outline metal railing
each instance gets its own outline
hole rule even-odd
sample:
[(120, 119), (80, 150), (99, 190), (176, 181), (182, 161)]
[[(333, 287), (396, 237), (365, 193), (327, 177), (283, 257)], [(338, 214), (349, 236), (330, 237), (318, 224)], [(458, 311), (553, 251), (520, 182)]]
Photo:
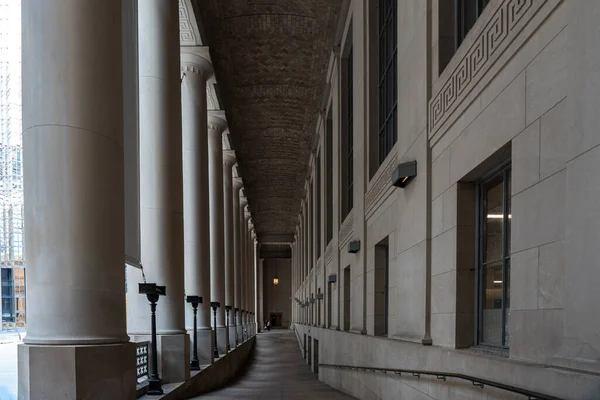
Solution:
[(138, 384), (144, 381), (149, 378), (149, 341), (143, 342), (136, 342), (136, 380)]
[(400, 376), (403, 374), (411, 375), (418, 378), (422, 375), (434, 376), (440, 380), (446, 381), (447, 378), (452, 378), (469, 381), (471, 382), (473, 386), (477, 386), (483, 389), (485, 385), (493, 387), (513, 393), (524, 395), (530, 400), (565, 400), (558, 397), (548, 395), (500, 383), (467, 375), (454, 373), (422, 370), (399, 369), (385, 368), (366, 367), (332, 364), (326, 364), (320, 363), (319, 367), (342, 369), (386, 374), (389, 373)]

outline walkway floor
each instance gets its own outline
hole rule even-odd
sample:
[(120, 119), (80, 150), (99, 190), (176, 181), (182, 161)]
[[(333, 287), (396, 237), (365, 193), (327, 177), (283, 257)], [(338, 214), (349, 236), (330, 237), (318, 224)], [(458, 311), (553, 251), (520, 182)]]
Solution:
[(339, 400), (348, 400), (353, 398), (334, 389), (319, 381), (302, 357), (294, 331), (284, 330), (274, 330), (269, 332), (257, 335), (254, 357), (247, 369), (239, 378), (224, 389), (195, 398), (199, 400), (211, 399), (215, 400), (234, 399), (282, 399)]

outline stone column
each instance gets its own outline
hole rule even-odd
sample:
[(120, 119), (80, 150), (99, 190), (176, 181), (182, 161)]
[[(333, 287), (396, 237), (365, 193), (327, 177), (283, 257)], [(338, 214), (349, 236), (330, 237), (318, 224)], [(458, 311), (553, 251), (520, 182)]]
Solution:
[(251, 264), (251, 274), (251, 283), (250, 281), (251, 289), (251, 294), (250, 298), (251, 308), (251, 327), (252, 335), (256, 335), (256, 321), (257, 317), (256, 296), (256, 286), (257, 266), (258, 244), (257, 239), (256, 232), (253, 227), (253, 232), (251, 244), (252, 248), (251, 255), (252, 253)]
[(250, 285), (251, 279), (250, 268), (251, 260), (250, 256), (251, 252), (251, 215), (248, 209), (248, 206), (246, 206), (245, 215), (246, 240), (245, 253), (245, 275), (244, 284), (245, 288), (244, 295), (244, 301), (246, 313), (245, 314), (245, 328), (248, 335), (250, 334), (250, 319), (251, 305), (249, 300), (250, 298)]
[(247, 204), (247, 199), (241, 195), (240, 200), (240, 277), (240, 321), (241, 325), (240, 330), (240, 340), (246, 337), (245, 328), (246, 330), (246, 315), (247, 307), (245, 299), (247, 288), (246, 284), (247, 280), (247, 273), (246, 269), (247, 261), (246, 255), (247, 247), (247, 221), (245, 217), (245, 208)]
[(258, 287), (258, 294), (257, 299), (258, 297), (257, 324), (257, 332), (262, 332), (265, 314), (264, 316), (264, 259), (261, 258), (258, 268), (258, 281), (257, 279)]
[[(303, 204), (303, 230), (304, 252), (304, 264), (303, 268), (304, 268), (303, 280), (305, 283), (309, 272), (310, 259), (309, 254), (309, 233), (310, 229), (309, 218), (309, 209), (308, 202), (306, 199)], [(306, 289), (307, 284), (305, 284), (304, 287)]]
[[(160, 298), (157, 308), (157, 338), (159, 373), (164, 382), (180, 382), (189, 378), (189, 340), (185, 330), (183, 220), (183, 194), (180, 60), (178, 3), (174, 1), (148, 0), (139, 3), (138, 17), (139, 55), (139, 89), (140, 205), (141, 259), (147, 281), (166, 286), (167, 295)], [(136, 281), (131, 280), (129, 284), (132, 289), (128, 298), (128, 330), (134, 341), (150, 340), (151, 320), (147, 298), (137, 294)]]
[[(233, 189), (233, 182), (232, 169), (236, 161), (235, 156), (232, 150), (226, 150), (223, 156), (223, 184), (224, 212), (225, 266), (225, 306), (230, 307), (232, 311), (229, 314), (229, 318), (225, 313), (225, 318), (228, 318), (226, 325), (231, 324), (233, 319), (233, 309), (235, 296), (234, 287), (234, 260), (235, 256), (234, 241), (234, 230)], [(235, 327), (227, 328), (227, 339), (230, 346), (235, 344)]]
[(233, 200), (234, 240), (234, 307), (235, 325), (234, 332), (238, 339), (231, 343), (241, 343), (241, 287), (242, 283), (241, 276), (241, 250), (242, 246), (241, 241), (241, 222), (240, 199), (240, 192), (243, 186), (241, 178), (234, 178), (233, 183), (233, 192), (232, 196)]
[(227, 334), (225, 324), (225, 276), (224, 253), (224, 212), (223, 189), (223, 162), (222, 135), (227, 126), (226, 121), (214, 116), (209, 116), (208, 122), (209, 164), (209, 184), (210, 200), (209, 204), (210, 218), (211, 291), (210, 301), (220, 303), (217, 309), (216, 326), (212, 326), (217, 332), (217, 341), (219, 354), (227, 353)]
[[(210, 287), (210, 264), (209, 227), (206, 222), (209, 218), (208, 146), (206, 83), (213, 73), (211, 64), (207, 60), (208, 48), (183, 48), (181, 56), (181, 68), (184, 75), (182, 82), (183, 169), (184, 197), (184, 251), (185, 295), (201, 296), (203, 300), (198, 309), (198, 353), (200, 364), (208, 364), (213, 362), (213, 336), (211, 330)], [(186, 303), (186, 327), (188, 334), (193, 335), (193, 315), (191, 305)]]
[(27, 290), (28, 336), (18, 350), (19, 399), (57, 398), (68, 399), (109, 397), (116, 392), (124, 398), (135, 398), (135, 346), (130, 343), (126, 331), (124, 272), (124, 219), (123, 106), (121, 1), (81, 3), (77, 0), (23, 0), (22, 5), (23, 143), (25, 206), (25, 247), (27, 263)]

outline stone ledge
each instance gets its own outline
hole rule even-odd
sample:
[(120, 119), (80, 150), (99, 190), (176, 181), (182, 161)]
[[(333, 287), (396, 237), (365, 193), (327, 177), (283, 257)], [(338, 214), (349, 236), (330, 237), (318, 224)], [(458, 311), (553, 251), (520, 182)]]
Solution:
[(180, 400), (204, 394), (215, 390), (225, 385), (236, 376), (245, 366), (254, 347), (256, 336), (253, 336), (237, 347), (233, 349), (227, 354), (216, 360), (213, 364), (206, 366), (200, 371), (192, 374), (189, 380), (185, 382), (169, 384), (163, 385), (164, 395), (160, 397), (156, 396), (144, 396), (139, 398), (143, 400)]

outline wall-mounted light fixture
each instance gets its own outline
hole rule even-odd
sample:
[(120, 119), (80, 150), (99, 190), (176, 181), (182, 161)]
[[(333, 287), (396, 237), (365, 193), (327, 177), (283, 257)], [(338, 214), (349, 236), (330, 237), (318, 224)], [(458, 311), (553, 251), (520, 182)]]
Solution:
[(332, 274), (328, 276), (328, 283), (335, 283), (337, 280), (337, 276), (336, 274)]
[(273, 279), (273, 285), (277, 286), (279, 283), (279, 279), (277, 273), (277, 266), (275, 266), (275, 275)]
[(397, 166), (392, 175), (392, 185), (397, 187), (404, 188), (412, 181), (417, 174), (417, 161), (413, 160), (408, 162), (402, 163)]
[(348, 252), (353, 254), (358, 252), (359, 250), (360, 252), (360, 241), (358, 240), (354, 241), (351, 241), (348, 245)]
[(322, 300), (323, 298), (323, 293), (318, 293), (316, 296), (317, 300)]

